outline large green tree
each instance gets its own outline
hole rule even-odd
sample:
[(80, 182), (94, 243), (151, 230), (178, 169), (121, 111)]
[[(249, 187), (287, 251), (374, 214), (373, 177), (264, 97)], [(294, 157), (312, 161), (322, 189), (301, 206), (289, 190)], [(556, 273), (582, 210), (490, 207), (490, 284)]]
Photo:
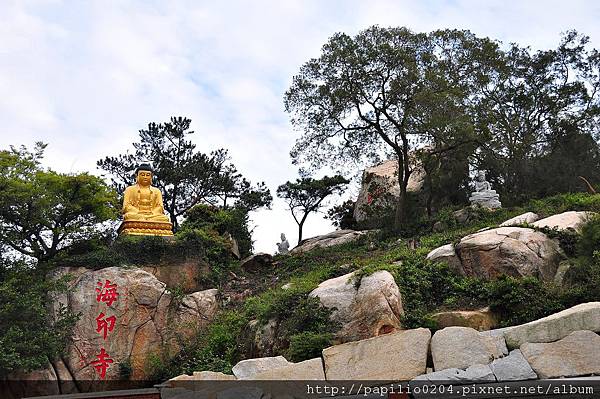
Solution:
[(38, 143), (32, 153), (24, 147), (0, 151), (0, 246), (7, 247), (23, 255), (34, 257), (40, 261), (47, 261), (77, 242), (97, 234), (101, 223), (116, 218), (117, 212), (117, 194), (99, 178), (86, 173), (74, 174), (64, 174), (45, 169), (39, 165), (46, 144)]
[(467, 112), (471, 94), (483, 80), (481, 73), (487, 69), (486, 60), (495, 58), (499, 47), (488, 39), (481, 39), (466, 31), (446, 30), (429, 33), (414, 33), (405, 28), (382, 28), (374, 26), (353, 37), (340, 33), (335, 34), (323, 47), (320, 57), (310, 60), (302, 66), (285, 95), (285, 108), (291, 115), (293, 124), (304, 132), (291, 152), (294, 163), (308, 162), (313, 168), (376, 160), (383, 155), (397, 159), (400, 193), (396, 207), (395, 226), (399, 228), (405, 217), (408, 180), (414, 168), (409, 159), (413, 150), (432, 144), (431, 154), (442, 154), (457, 147), (474, 141), (472, 124)]
[[(496, 184), (505, 203), (518, 203), (540, 193), (534, 182), (540, 179), (547, 182), (552, 180), (551, 174), (558, 172), (564, 175), (566, 171), (561, 164), (552, 165), (546, 162), (546, 166), (554, 166), (549, 169), (539, 167), (541, 159), (557, 161), (564, 156), (566, 147), (560, 143), (568, 136), (570, 141), (562, 144), (572, 145), (576, 132), (590, 135), (597, 129), (599, 112), (600, 80), (599, 72), (600, 56), (595, 49), (588, 49), (588, 38), (572, 31), (564, 35), (557, 49), (534, 51), (514, 44), (495, 58), (493, 66), (486, 75), (486, 82), (474, 100), (473, 112), (477, 127), (482, 136), (480, 149), (476, 154), (478, 167), (489, 171), (488, 175)], [(585, 168), (583, 158), (571, 153), (570, 169), (574, 174), (566, 178), (577, 184), (577, 169)], [(571, 146), (570, 150), (586, 152), (587, 148), (578, 149)], [(570, 185), (561, 184), (562, 190), (568, 189)], [(584, 139), (578, 139), (579, 144), (584, 145)]]
[(277, 190), (277, 196), (285, 200), (288, 205), (294, 219), (298, 226), (298, 245), (302, 240), (303, 226), (309, 214), (317, 211), (324, 205), (323, 202), (327, 197), (333, 194), (342, 194), (349, 181), (340, 175), (331, 177), (325, 176), (320, 179), (316, 179), (309, 177), (303, 177), (298, 179), (294, 182), (289, 181), (279, 186)]
[[(249, 211), (265, 206), (269, 206), (272, 200), (271, 194), (263, 182), (254, 186), (239, 173), (230, 161), (226, 150), (221, 149), (205, 154), (196, 150), (196, 146), (189, 138), (194, 132), (190, 130), (191, 119), (173, 116), (168, 123), (150, 123), (147, 128), (139, 131), (139, 142), (133, 143), (134, 153), (121, 154), (115, 157), (107, 157), (97, 162), (98, 166), (110, 175), (113, 185), (119, 192), (123, 192), (124, 188), (134, 182), (134, 171), (140, 162), (151, 162), (154, 170), (153, 184), (162, 191), (165, 208), (176, 230), (179, 225), (179, 221), (194, 205), (202, 203), (227, 206), (232, 205), (241, 207)], [(228, 200), (235, 202), (228, 204)]]

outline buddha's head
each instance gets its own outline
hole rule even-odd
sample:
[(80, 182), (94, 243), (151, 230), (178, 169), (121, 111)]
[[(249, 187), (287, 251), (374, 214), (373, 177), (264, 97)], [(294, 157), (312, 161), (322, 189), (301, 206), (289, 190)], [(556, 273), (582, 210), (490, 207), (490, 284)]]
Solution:
[(152, 182), (152, 169), (150, 165), (148, 164), (140, 164), (136, 170), (136, 182), (141, 186), (150, 186)]
[(477, 181), (482, 182), (486, 181), (486, 176), (485, 171), (479, 171), (477, 175)]
[(281, 233), (280, 237), (282, 241), (282, 242), (286, 240), (286, 237), (284, 233)]

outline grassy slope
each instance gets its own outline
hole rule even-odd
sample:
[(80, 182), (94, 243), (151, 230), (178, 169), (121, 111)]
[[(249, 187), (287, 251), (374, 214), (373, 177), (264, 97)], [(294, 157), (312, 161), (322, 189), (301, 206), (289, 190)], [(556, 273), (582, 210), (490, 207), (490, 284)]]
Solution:
[[(493, 212), (479, 211), (468, 225), (459, 226), (450, 216), (451, 210), (441, 211), (437, 218), (449, 228), (441, 233), (424, 232), (414, 237), (420, 244), (416, 250), (409, 249), (406, 238), (383, 233), (367, 236), (356, 242), (331, 248), (316, 250), (306, 254), (276, 257), (276, 267), (256, 274), (244, 274), (240, 270), (234, 271), (238, 277), (250, 282), (252, 296), (238, 302), (230, 303), (204, 333), (192, 342), (186, 344), (187, 348), (175, 359), (165, 362), (157, 358), (152, 366), (158, 379), (201, 370), (229, 371), (236, 362), (252, 355), (253, 334), (247, 327), (249, 320), (257, 320), (261, 326), (271, 319), (278, 321), (278, 342), (272, 354), (282, 354), (295, 361), (317, 356), (323, 347), (329, 346), (331, 337), (336, 327), (327, 321), (329, 312), (319, 307), (317, 302), (307, 298), (307, 294), (324, 280), (354, 271), (363, 276), (378, 270), (388, 270), (394, 277), (401, 291), (406, 316), (402, 323), (405, 328), (426, 327), (435, 328), (427, 315), (441, 309), (471, 309), (489, 305), (502, 316), (503, 326), (530, 321), (581, 302), (600, 299), (598, 259), (592, 257), (595, 243), (589, 244), (585, 254), (575, 252), (572, 237), (555, 234), (572, 254), (573, 276), (586, 277), (583, 283), (562, 288), (542, 283), (534, 278), (517, 279), (506, 277), (490, 282), (454, 275), (444, 264), (434, 264), (425, 260), (427, 253), (438, 246), (453, 242), (484, 227), (492, 227), (512, 217), (527, 211), (534, 211), (543, 217), (570, 210), (585, 210), (600, 211), (600, 195), (568, 194), (531, 202), (522, 208), (504, 209)], [(287, 283), (291, 283), (291, 289), (280, 288)]]

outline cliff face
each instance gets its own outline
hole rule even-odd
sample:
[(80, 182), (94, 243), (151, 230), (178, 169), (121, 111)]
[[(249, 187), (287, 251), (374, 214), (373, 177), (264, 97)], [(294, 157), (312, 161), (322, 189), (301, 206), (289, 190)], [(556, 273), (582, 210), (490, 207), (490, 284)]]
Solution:
[[(219, 307), (218, 293), (216, 289), (203, 290), (184, 295), (174, 295), (164, 282), (159, 281), (153, 274), (138, 268), (112, 267), (94, 271), (81, 267), (59, 268), (55, 274), (56, 278), (69, 274), (71, 278), (69, 293), (54, 298), (50, 305), (55, 313), (63, 306), (80, 316), (74, 328), (73, 337), (62, 359), (52, 359), (46, 370), (16, 374), (11, 378), (21, 380), (30, 379), (52, 381), (56, 384), (44, 384), (44, 394), (67, 393), (75, 389), (84, 390), (86, 385), (94, 381), (124, 379), (123, 373), (128, 374), (130, 380), (145, 380), (150, 378), (152, 359), (172, 356), (179, 352), (181, 343), (195, 334), (212, 320)], [(161, 274), (170, 277), (167, 270), (161, 270)]]

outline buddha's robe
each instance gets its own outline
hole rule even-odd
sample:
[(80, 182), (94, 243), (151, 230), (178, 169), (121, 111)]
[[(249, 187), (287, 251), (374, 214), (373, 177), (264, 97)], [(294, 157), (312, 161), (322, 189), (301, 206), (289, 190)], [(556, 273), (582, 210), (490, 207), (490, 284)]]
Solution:
[(122, 212), (124, 216), (124, 220), (145, 220), (159, 222), (169, 222), (169, 218), (164, 213), (162, 195), (159, 189), (151, 186), (145, 187), (136, 184), (126, 188), (124, 195), (123, 206)]

